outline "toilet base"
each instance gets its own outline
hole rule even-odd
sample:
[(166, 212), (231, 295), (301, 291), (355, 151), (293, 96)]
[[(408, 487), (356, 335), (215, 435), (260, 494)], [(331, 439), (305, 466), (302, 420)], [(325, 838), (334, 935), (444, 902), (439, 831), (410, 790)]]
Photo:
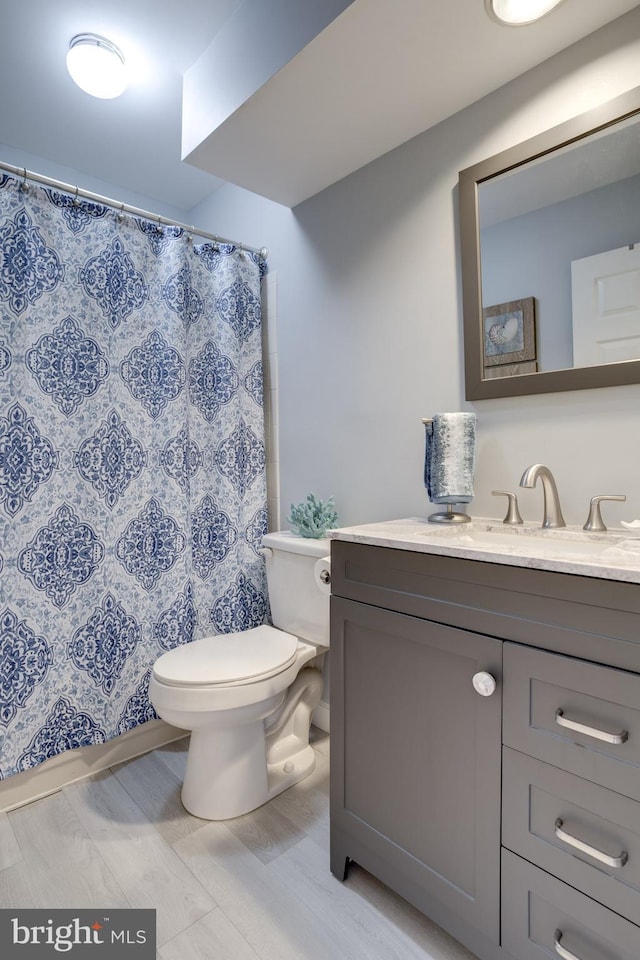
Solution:
[(315, 767), (316, 759), (314, 749), (309, 745), (292, 755), (284, 762), (268, 764), (269, 795), (268, 800), (273, 798), (311, 773)]
[(289, 757), (285, 762), (266, 764), (264, 746), (264, 731), (260, 729), (259, 734), (262, 741), (262, 749), (254, 742), (245, 744), (246, 749), (241, 761), (225, 766), (223, 777), (225, 786), (223, 791), (219, 789), (220, 784), (212, 781), (210, 773), (204, 788), (198, 776), (185, 776), (181, 796), (182, 804), (188, 812), (197, 817), (208, 820), (223, 820), (235, 818), (258, 808), (310, 774), (315, 767), (316, 760), (313, 748), (308, 745)]
[(308, 775), (315, 768), (315, 753), (309, 743), (311, 713), (319, 701), (322, 689), (322, 674), (317, 668), (305, 667), (298, 675), (285, 696), (266, 701), (256, 719), (238, 725), (237, 721), (226, 726), (205, 726), (192, 730), (184, 782), (181, 796), (184, 807), (194, 816), (208, 820), (226, 820), (243, 815), (259, 807)]
[(323, 685), (323, 676), (321, 670), (315, 667), (308, 666), (301, 670), (288, 692), (283, 704), (267, 721), (266, 752), (270, 799), (310, 774), (315, 766), (315, 752), (309, 744), (309, 732), (312, 714), (320, 701)]
[(184, 806), (194, 816), (208, 820), (223, 820), (241, 815), (263, 804), (268, 798), (268, 789), (263, 720), (232, 729), (217, 729), (203, 728), (192, 731), (181, 798)]

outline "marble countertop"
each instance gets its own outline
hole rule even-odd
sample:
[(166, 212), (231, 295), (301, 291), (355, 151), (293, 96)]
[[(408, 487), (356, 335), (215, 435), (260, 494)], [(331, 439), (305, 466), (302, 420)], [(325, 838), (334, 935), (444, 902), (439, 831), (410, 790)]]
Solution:
[(428, 522), (426, 518), (406, 518), (328, 530), (327, 537), (338, 540), (439, 555), (546, 570), (612, 580), (640, 583), (640, 532), (612, 528), (605, 533), (586, 533), (579, 525), (550, 530), (526, 523), (522, 526), (505, 526), (501, 521), (488, 518), (472, 518), (472, 522), (447, 526)]

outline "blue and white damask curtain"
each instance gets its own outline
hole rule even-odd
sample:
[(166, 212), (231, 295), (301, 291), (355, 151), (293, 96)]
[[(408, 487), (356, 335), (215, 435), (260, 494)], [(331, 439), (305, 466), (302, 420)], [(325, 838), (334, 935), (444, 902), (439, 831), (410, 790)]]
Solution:
[(206, 634), (235, 632), (264, 622), (267, 617), (266, 589), (259, 545), (266, 528), (266, 505), (261, 348), (260, 276), (264, 261), (233, 246), (195, 242), (179, 227), (163, 226), (0, 174), (0, 780), (70, 748), (103, 742), (155, 716), (147, 695), (151, 664), (163, 651)]

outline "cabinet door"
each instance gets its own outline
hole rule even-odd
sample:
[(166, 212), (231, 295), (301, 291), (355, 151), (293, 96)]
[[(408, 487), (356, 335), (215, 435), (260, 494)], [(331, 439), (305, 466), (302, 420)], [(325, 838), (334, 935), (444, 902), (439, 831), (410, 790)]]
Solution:
[[(332, 871), (344, 877), (346, 860), (351, 858), (394, 888), (456, 936), (455, 917), (498, 942), (499, 914), (501, 643), (492, 638), (332, 596), (331, 671), (332, 754), (331, 781)], [(482, 670), (493, 674), (499, 685), (491, 696), (479, 696), (472, 684), (473, 675)]]

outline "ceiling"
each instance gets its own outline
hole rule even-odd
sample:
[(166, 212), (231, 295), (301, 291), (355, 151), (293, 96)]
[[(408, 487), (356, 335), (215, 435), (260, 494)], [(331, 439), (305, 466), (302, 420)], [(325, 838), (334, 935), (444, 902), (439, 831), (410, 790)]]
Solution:
[[(79, 0), (25, 0), (5, 6), (0, 33), (0, 143), (187, 212), (226, 180), (292, 206), (466, 106), (639, 4), (634, 0), (568, 0), (538, 24), (525, 28), (504, 28), (487, 18), (482, 0), (356, 0), (191, 152), (190, 163), (181, 160), (182, 76), (203, 55), (218, 32), (244, 2), (274, 3), (274, 10), (284, 6), (275, 0), (104, 0), (101, 4)], [(83, 94), (67, 76), (64, 60), (70, 37), (83, 32), (99, 33), (114, 41), (137, 68), (126, 93), (115, 101), (100, 101)]]

